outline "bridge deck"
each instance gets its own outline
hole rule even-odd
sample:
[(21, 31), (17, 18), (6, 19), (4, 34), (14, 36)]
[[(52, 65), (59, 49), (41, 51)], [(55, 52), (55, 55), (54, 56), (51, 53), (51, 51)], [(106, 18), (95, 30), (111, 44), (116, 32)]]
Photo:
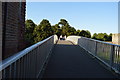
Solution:
[(86, 51), (77, 45), (73, 45), (71, 42), (65, 41), (58, 41), (58, 43), (56, 44), (51, 56), (50, 61), (49, 61), (44, 73), (43, 78), (115, 78), (115, 77), (111, 72), (106, 69), (97, 61), (89, 55), (88, 55)]

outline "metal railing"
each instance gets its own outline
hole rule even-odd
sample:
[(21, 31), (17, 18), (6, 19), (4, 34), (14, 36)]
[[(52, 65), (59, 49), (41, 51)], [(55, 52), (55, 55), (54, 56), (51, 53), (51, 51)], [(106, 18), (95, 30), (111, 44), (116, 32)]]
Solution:
[(2, 72), (2, 78), (38, 78), (39, 76), (40, 74), (41, 76), (41, 72), (46, 61), (50, 53), (50, 52), (52, 49), (57, 40), (57, 36), (55, 35), (54, 35), (50, 37), (31, 46), (20, 52), (6, 59), (1, 62), (0, 63), (0, 72)]
[(82, 37), (78, 39), (78, 45), (80, 45), (82, 47), (91, 54), (101, 61), (109, 67), (111, 67), (109, 68), (115, 71), (115, 72), (120, 74), (120, 45), (113, 44), (101, 41), (88, 38)]

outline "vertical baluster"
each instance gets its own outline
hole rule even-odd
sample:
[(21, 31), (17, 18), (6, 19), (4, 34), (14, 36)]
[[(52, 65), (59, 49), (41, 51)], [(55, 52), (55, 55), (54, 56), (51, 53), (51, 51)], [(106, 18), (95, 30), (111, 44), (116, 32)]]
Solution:
[(36, 68), (37, 64), (37, 59), (36, 54), (37, 56), (37, 51), (38, 47), (36, 47), (35, 53), (34, 56), (35, 61), (34, 59), (35, 63), (35, 77), (36, 79), (36, 74), (37, 66)]
[(39, 73), (41, 66), (40, 67), (41, 63), (41, 59), (40, 61), (41, 57), (41, 50), (42, 48), (40, 44), (39, 48), (39, 52), (38, 63), (39, 64), (38, 71), (38, 76), (39, 74)]
[(118, 54), (117, 49), (117, 45), (116, 48), (116, 70), (118, 65), (117, 66), (117, 62), (118, 57), (117, 54)]
[(108, 62), (110, 66), (110, 54), (111, 46), (107, 44), (106, 50), (108, 51), (106, 51), (107, 55), (106, 55), (108, 58), (109, 62)]
[(26, 78), (26, 66), (27, 68), (26, 63), (27, 65), (26, 60), (26, 55), (24, 55), (23, 58), (23, 75), (24, 73), (23, 78)]
[(15, 76), (16, 74), (15, 78), (18, 78), (18, 72), (19, 66), (18, 61), (17, 59), (15, 66), (16, 64), (16, 73)]
[(36, 46), (34, 53), (34, 61), (33, 59), (34, 67), (34, 78), (36, 78), (36, 52), (37, 48)]
[(110, 64), (110, 55), (111, 45), (107, 45), (108, 50), (107, 51), (107, 56), (109, 56), (109, 66)]
[(33, 52), (33, 74), (34, 76), (33, 77), (35, 78), (35, 62), (36, 64), (35, 60), (36, 48), (35, 48)]
[(117, 58), (118, 60), (117, 56), (118, 58), (117, 53), (118, 55), (117, 49), (117, 45), (116, 48), (116, 70), (117, 68)]
[(117, 69), (118, 71), (120, 66), (119, 65), (119, 47), (117, 47)]
[(2, 79), (2, 72), (4, 71), (0, 71), (0, 80)]
[(33, 78), (35, 78), (35, 57), (36, 49), (35, 47), (33, 54)]
[(25, 65), (26, 69), (25, 78), (28, 78), (28, 65), (29, 67), (28, 60), (28, 54), (30, 53), (26, 54), (26, 67)]
[(30, 50), (29, 57), (29, 62), (28, 60), (29, 68), (29, 76), (31, 79), (31, 52)]
[(34, 54), (33, 56), (34, 50), (32, 50), (31, 55), (31, 75), (32, 73), (31, 77), (34, 78), (33, 69), (34, 71), (33, 67), (34, 69), (33, 65), (34, 66), (33, 62), (33, 58)]
[(24, 78), (26, 78), (27, 70), (27, 55), (28, 54), (24, 55)]
[(31, 63), (30, 65), (31, 57), (31, 50), (29, 54), (28, 61), (29, 67), (28, 68), (29, 70), (28, 77), (32, 76), (31, 75)]
[(110, 60), (109, 49), (108, 44), (105, 44), (107, 45), (103, 48), (105, 48), (105, 52), (106, 54), (105, 59), (108, 64), (110, 64)]
[(33, 78), (33, 62), (32, 64), (33, 58), (33, 54), (32, 56), (33, 51), (32, 49), (30, 56), (30, 67), (31, 73), (30, 77)]
[(23, 56), (20, 60), (20, 64), (21, 68), (20, 73), (21, 71), (20, 75), (20, 78), (23, 78)]
[(17, 66), (18, 64), (17, 68), (18, 66), (17, 71), (18, 75), (17, 73), (17, 78), (21, 78), (20, 77), (21, 72), (20, 74), (21, 68), (20, 64), (21, 66), (20, 61), (20, 60), (19, 58), (18, 62)]
[(119, 72), (120, 72), (120, 46), (118, 50), (119, 54), (119, 60), (118, 58), (119, 64), (119, 68), (118, 66), (119, 70), (118, 68)]
[(6, 78), (10, 78), (10, 67), (9, 65), (6, 69)]
[(39, 51), (40, 47), (38, 45), (37, 56), (36, 54), (37, 66), (37, 70), (36, 73), (37, 71), (36, 75), (38, 75), (39, 69)]
[(16, 61), (14, 64), (14, 71), (13, 78), (16, 78)]
[(35, 60), (35, 79), (37, 75), (37, 54), (38, 46), (36, 49)]
[(115, 46), (111, 45), (110, 56), (110, 63), (111, 69), (113, 67), (114, 59), (114, 47)]
[(114, 53), (115, 51), (114, 56), (114, 67), (116, 70), (116, 58), (117, 60), (116, 55), (117, 50), (116, 52), (116, 47), (115, 45), (115, 49)]
[(118, 46), (118, 71), (120, 71), (120, 48)]
[(37, 48), (36, 46), (34, 53), (34, 58), (33, 62), (34, 64), (34, 78), (36, 78), (36, 73), (35, 75), (36, 71), (36, 56), (35, 58)]
[(22, 78), (24, 78), (24, 71), (25, 73), (24, 68), (24, 55), (22, 58)]
[(27, 73), (26, 77), (29, 78), (30, 70), (29, 58), (30, 52), (27, 54)]
[(12, 78), (12, 63), (9, 67), (9, 78)]
[(97, 41), (95, 41), (95, 51), (94, 55), (97, 56)]
[(2, 78), (5, 79), (6, 79), (6, 69), (3, 69), (2, 74)]
[(18, 69), (19, 73), (18, 78), (21, 78), (21, 57), (19, 60), (19, 71)]

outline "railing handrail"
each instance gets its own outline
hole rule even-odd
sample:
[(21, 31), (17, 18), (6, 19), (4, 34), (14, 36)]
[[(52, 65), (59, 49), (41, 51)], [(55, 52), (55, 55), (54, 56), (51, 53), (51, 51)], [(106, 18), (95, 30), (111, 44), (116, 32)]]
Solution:
[(81, 35), (81, 38), (83, 38), (95, 41), (99, 42), (110, 45), (116, 46), (120, 47), (120, 45), (115, 44), (106, 42), (104, 41), (97, 40), (89, 38), (83, 37)]
[(79, 38), (79, 42), (78, 45), (79, 45), (95, 57), (102, 62), (107, 66), (110, 67), (108, 68), (114, 71), (114, 72), (120, 74), (119, 65), (120, 60), (119, 62), (120, 53), (119, 55), (120, 49), (120, 45), (110, 43), (102, 41), (92, 39), (84, 37), (80, 37), (82, 38)]
[(45, 42), (52, 38), (52, 36), (51, 36), (46, 39), (35, 44), (19, 52), (12, 56), (11, 56), (4, 60), (0, 62), (0, 71), (1, 71), (13, 63), (17, 60), (18, 60), (25, 55), (40, 45), (41, 45)]

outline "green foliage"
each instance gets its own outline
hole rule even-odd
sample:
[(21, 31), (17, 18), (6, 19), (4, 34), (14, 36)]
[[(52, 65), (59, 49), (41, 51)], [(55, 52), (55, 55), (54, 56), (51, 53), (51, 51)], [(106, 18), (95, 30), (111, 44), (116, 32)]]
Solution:
[(36, 25), (33, 21), (29, 19), (30, 20), (26, 20), (25, 23), (25, 38), (27, 46), (29, 46), (33, 44), (34, 44), (34, 37), (33, 33), (34, 29), (36, 26)]
[(97, 33), (94, 33), (92, 37), (92, 39), (97, 39)]
[(77, 30), (73, 27), (69, 27), (67, 34), (67, 36), (74, 35), (75, 35), (76, 31)]
[(79, 36), (88, 37), (86, 38), (91, 38), (91, 34), (88, 30), (84, 31), (86, 30), (82, 30), (79, 34)]
[[(91, 35), (90, 31), (86, 30), (77, 30), (73, 27), (70, 26), (67, 20), (63, 19), (60, 19), (60, 23), (59, 21), (58, 24), (56, 24), (52, 26), (51, 26), (50, 22), (46, 19), (43, 19), (40, 23), (39, 25), (36, 25), (33, 21), (29, 19), (30, 20), (26, 20), (25, 24), (26, 28), (25, 26), (26, 29), (25, 34), (25, 39), (27, 43), (27, 46), (29, 46), (42, 40), (43, 40), (52, 35), (55, 34), (58, 36), (59, 39), (60, 35), (64, 36), (68, 36), (73, 35), (81, 36), (89, 38), (91, 38)], [(111, 41), (112, 39), (112, 34), (107, 35), (106, 33), (94, 33), (94, 35), (92, 37), (94, 39), (96, 39), (104, 41)]]
[(79, 30), (78, 29), (75, 33), (78, 37), (81, 31)]
[(94, 39), (100, 40), (103, 41), (112, 41), (112, 34), (107, 35), (106, 33), (97, 33), (99, 34), (95, 33), (94, 33), (92, 37)]
[(57, 31), (56, 35), (59, 37), (57, 38), (59, 38), (62, 32), (62, 29), (59, 28)]
[(50, 36), (54, 34), (54, 32), (51, 26), (51, 25), (48, 20), (44, 19), (40, 22), (40, 24), (35, 28), (34, 32), (35, 38), (34, 39), (35, 43), (36, 43), (44, 39), (45, 39)]
[(108, 40), (107, 38), (108, 41), (112, 41), (112, 34), (111, 32), (108, 36)]
[(57, 24), (61, 25), (61, 31), (62, 29), (61, 34), (61, 35), (65, 36), (66, 35), (67, 36), (68, 35), (68, 31), (70, 26), (68, 22), (64, 19), (61, 19), (59, 23)]
[(62, 18), (58, 24), (61, 25), (61, 35), (63, 36), (67, 35), (65, 36), (74, 35), (75, 35), (76, 31), (76, 29), (75, 28), (70, 26), (67, 20), (63, 19)]
[(57, 24), (56, 24), (53, 26), (52, 27), (54, 34), (55, 34), (59, 31), (57, 30), (61, 27)]
[(57, 24), (61, 24), (62, 26), (66, 26), (70, 24), (64, 19), (60, 19), (60, 22)]

